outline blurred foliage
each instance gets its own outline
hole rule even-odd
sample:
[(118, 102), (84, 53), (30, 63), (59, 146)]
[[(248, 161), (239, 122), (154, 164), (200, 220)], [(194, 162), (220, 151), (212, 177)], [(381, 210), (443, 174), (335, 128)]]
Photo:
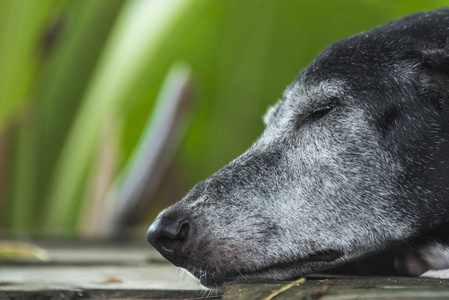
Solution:
[(163, 207), (178, 200), (193, 185), (208, 176), (249, 147), (263, 129), (262, 116), (268, 107), (281, 97), (283, 90), (308, 63), (326, 46), (336, 40), (371, 28), (414, 12), (439, 8), (449, 3), (441, 0), (418, 1), (358, 0), (297, 1), (247, 0), (96, 0), (63, 1), (59, 0), (0, 0), (0, 150), (0, 224), (7, 232), (26, 234), (80, 234), (86, 212), (92, 209), (92, 191), (101, 183), (97, 180), (98, 162), (105, 156), (111, 157), (105, 172), (106, 186), (98, 195), (106, 200), (95, 205), (95, 213), (101, 219), (102, 207), (116, 204), (110, 188), (138, 149), (139, 141), (144, 133), (164, 79), (173, 64), (178, 61), (185, 61), (192, 70), (196, 96), (191, 125), (185, 129), (185, 135), (149, 211), (149, 220)]

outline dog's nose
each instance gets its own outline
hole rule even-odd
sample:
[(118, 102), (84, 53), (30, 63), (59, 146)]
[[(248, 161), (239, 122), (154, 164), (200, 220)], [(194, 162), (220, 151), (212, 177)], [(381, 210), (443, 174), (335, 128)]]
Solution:
[(183, 244), (184, 244), (189, 234), (190, 228), (189, 222), (185, 219), (178, 216), (163, 215), (162, 215), (157, 218), (149, 228), (147, 232), (147, 241), (158, 250), (164, 257), (173, 262), (181, 253)]

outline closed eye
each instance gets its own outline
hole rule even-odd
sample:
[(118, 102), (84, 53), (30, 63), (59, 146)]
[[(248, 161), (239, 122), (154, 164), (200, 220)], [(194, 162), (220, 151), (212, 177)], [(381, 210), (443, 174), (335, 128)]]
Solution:
[(331, 103), (326, 105), (324, 105), (315, 109), (308, 115), (302, 118), (299, 118), (296, 123), (296, 129), (300, 129), (303, 125), (307, 123), (316, 121), (324, 117), (334, 109), (338, 104), (336, 101), (335, 103)]
[(311, 114), (306, 119), (312, 121), (315, 120), (322, 118), (335, 108), (336, 104), (330, 104), (325, 106), (317, 108), (318, 109), (313, 110)]

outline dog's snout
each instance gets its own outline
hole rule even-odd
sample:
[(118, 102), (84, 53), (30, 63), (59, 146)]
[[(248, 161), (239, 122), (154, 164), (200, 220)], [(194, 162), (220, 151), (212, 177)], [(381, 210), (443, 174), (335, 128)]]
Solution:
[(190, 224), (186, 219), (176, 216), (170, 216), (160, 215), (149, 228), (147, 232), (147, 241), (158, 250), (163, 256), (172, 261), (173, 260), (180, 255), (184, 244), (189, 236), (190, 228)]

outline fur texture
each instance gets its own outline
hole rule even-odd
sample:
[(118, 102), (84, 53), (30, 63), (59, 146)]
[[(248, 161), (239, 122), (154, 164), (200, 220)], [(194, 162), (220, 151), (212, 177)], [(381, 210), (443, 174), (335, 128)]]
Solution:
[[(326, 269), (399, 246), (406, 241), (410, 243), (444, 227), (449, 218), (449, 9), (416, 14), (357, 35), (339, 41), (326, 48), (288, 87), (282, 99), (265, 115), (266, 130), (250, 149), (203, 182), (194, 187), (183, 200), (161, 213), (148, 232), (148, 239), (167, 259), (197, 276), (206, 287), (219, 287), (237, 282), (285, 280)], [(437, 233), (430, 239), (423, 238), (413, 253), (397, 251), (396, 269), (405, 274), (418, 275), (428, 270), (449, 267), (449, 247)]]

